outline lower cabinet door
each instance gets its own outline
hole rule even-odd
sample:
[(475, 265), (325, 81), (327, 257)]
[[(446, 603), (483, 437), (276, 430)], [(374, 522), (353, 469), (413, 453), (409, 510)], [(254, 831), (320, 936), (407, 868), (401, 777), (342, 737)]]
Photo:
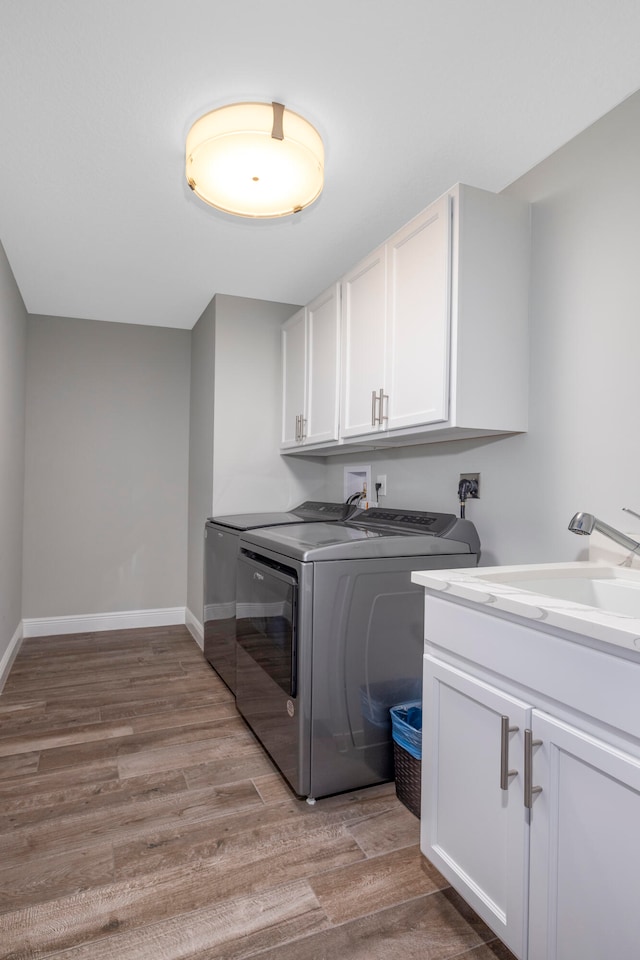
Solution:
[(528, 881), (528, 813), (524, 806), (523, 779), (523, 734), (530, 724), (531, 706), (427, 654), (424, 659), (421, 850), (504, 942), (520, 958), (526, 957), (526, 938)]
[(531, 813), (530, 907), (529, 960), (636, 960), (640, 955), (640, 912), (638, 901), (640, 862), (640, 761), (621, 750), (551, 716), (534, 709), (532, 721), (533, 736), (542, 742), (533, 748), (533, 783), (543, 790), (534, 795)]

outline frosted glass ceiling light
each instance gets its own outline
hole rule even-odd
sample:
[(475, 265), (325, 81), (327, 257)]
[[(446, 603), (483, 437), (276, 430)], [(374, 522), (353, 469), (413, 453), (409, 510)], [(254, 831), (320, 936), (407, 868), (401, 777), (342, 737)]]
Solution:
[(315, 201), (322, 191), (324, 176), (324, 150), (322, 140), (314, 127), (303, 118), (278, 103), (237, 103), (211, 111), (195, 122), (189, 132), (186, 144), (186, 176), (189, 186), (202, 200), (220, 210), (240, 216), (256, 218), (276, 218), (298, 212)]

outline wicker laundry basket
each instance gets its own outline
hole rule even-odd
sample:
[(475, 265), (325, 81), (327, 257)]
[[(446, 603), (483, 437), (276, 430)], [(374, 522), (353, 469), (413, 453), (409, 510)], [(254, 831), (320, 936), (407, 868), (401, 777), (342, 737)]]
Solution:
[(417, 700), (395, 706), (390, 710), (392, 727), (396, 796), (416, 817), (420, 818), (421, 788), (422, 719), (421, 701)]

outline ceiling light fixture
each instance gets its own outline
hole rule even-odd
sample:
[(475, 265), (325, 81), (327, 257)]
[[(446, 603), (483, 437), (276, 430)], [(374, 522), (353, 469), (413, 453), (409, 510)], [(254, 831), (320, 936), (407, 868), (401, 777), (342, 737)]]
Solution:
[(239, 216), (255, 218), (276, 218), (298, 212), (315, 201), (322, 191), (324, 178), (324, 148), (319, 134), (307, 120), (278, 103), (251, 102), (231, 104), (209, 112), (194, 123), (189, 132), (186, 144), (186, 176), (189, 186), (200, 199), (220, 210)]

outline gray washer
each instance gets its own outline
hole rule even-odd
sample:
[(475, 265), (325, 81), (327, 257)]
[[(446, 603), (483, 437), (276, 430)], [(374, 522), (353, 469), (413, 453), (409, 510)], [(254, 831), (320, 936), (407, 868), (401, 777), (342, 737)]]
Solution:
[(423, 640), (423, 590), (410, 581), (414, 570), (476, 566), (481, 546), (474, 524), (451, 515), (413, 511), (373, 509), (337, 525), (320, 523), (249, 531), (241, 536), (237, 590), (237, 707), (298, 796), (316, 798), (392, 779), (393, 755), (389, 707), (421, 696)]
[(320, 501), (306, 501), (288, 512), (265, 512), (230, 515), (209, 518), (205, 524), (204, 537), (204, 573), (203, 598), (204, 656), (234, 694), (236, 687), (236, 651), (235, 628), (236, 589), (236, 567), (240, 535), (246, 531), (278, 525), (295, 524), (322, 521), (340, 521), (355, 513), (355, 508), (345, 504)]

